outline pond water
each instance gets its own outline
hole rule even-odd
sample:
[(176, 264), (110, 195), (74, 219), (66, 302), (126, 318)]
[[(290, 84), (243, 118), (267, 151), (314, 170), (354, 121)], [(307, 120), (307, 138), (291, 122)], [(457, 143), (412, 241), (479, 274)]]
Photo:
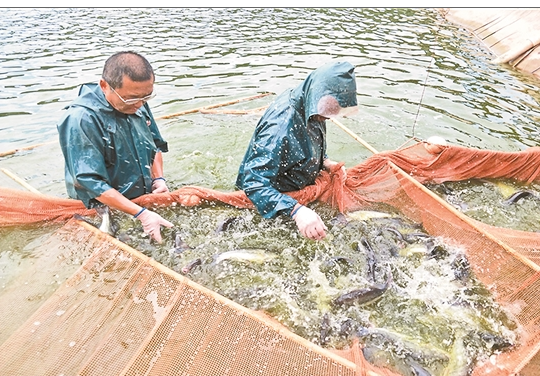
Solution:
[[(128, 49), (144, 54), (156, 71), (156, 97), (149, 102), (156, 118), (203, 106), (212, 105), (267, 92), (278, 94), (300, 83), (314, 68), (334, 59), (347, 60), (356, 66), (359, 113), (341, 122), (378, 151), (396, 149), (414, 137), (425, 139), (435, 134), (456, 145), (514, 152), (537, 145), (540, 114), (538, 82), (534, 77), (491, 62), (493, 56), (467, 31), (446, 21), (435, 9), (385, 9), (365, 8), (343, 9), (202, 8), (146, 9), (39, 9), (3, 9), (0, 25), (0, 152), (44, 144), (26, 151), (0, 158), (0, 167), (14, 172), (22, 179), (43, 193), (65, 197), (62, 156), (57, 141), (56, 123), (62, 115), (62, 109), (76, 97), (80, 84), (99, 80), (104, 61), (115, 52)], [(165, 171), (171, 190), (188, 184), (228, 191), (233, 190), (237, 170), (260, 113), (241, 115), (196, 113), (157, 121), (163, 135), (169, 143), (170, 152), (164, 155)], [(342, 239), (339, 250), (328, 251), (328, 242), (316, 245), (296, 237), (289, 223), (262, 221), (253, 211), (248, 213), (247, 225), (224, 237), (212, 238), (207, 236), (224, 216), (245, 216), (234, 209), (217, 206), (193, 211), (176, 210), (168, 213), (195, 248), (223, 252), (239, 247), (259, 248), (287, 238), (276, 265), (282, 265), (296, 258), (290, 249), (303, 249), (305, 258), (296, 261), (306, 270), (320, 270), (320, 263), (329, 262), (321, 254), (346, 257), (358, 242), (350, 233), (335, 232), (332, 242)], [(226, 278), (232, 270), (223, 262), (217, 274), (198, 275), (200, 281), (249, 306), (275, 311), (294, 329), (298, 312), (324, 312), (318, 307), (299, 306), (297, 311), (254, 299), (258, 287), (248, 291), (235, 289), (233, 285), (215, 285), (216, 275)], [(0, 247), (3, 279), (12, 265), (19, 265), (31, 250), (23, 242), (54, 229), (37, 227), (33, 230), (4, 229)], [(328, 156), (351, 167), (370, 156), (371, 152), (330, 122), (328, 126)], [(412, 287), (398, 278), (398, 288), (384, 304), (403, 304), (396, 291), (412, 294), (438, 284), (432, 278), (453, 273), (450, 265), (420, 265), (415, 255), (406, 268), (386, 260), (384, 265), (411, 273), (425, 276), (424, 285)], [(301, 275), (296, 268), (289, 277), (296, 280), (300, 289), (329, 282), (318, 274)], [(229, 107), (235, 109), (253, 109), (270, 104), (273, 95)], [(160, 255), (164, 264), (177, 269), (195, 256), (188, 252), (182, 262), (168, 253)], [(261, 227), (268, 233), (263, 243), (245, 243)], [(302, 328), (297, 331), (319, 344), (318, 329)], [(275, 294), (285, 288), (272, 273), (265, 275), (268, 284), (276, 286)], [(0, 177), (1, 186), (24, 189), (3, 173)], [(367, 311), (353, 309), (360, 322), (370, 321)], [(140, 249), (158, 259), (155, 248), (139, 243)], [(447, 286), (446, 294), (455, 295), (464, 291), (465, 287)], [(453, 321), (434, 336), (444, 337), (456, 325)], [(439, 357), (428, 364), (438, 371), (444, 362)], [(423, 310), (426, 303), (416, 300), (411, 309)], [(331, 325), (338, 326), (339, 318), (327, 317)], [(328, 211), (324, 219), (331, 220), (336, 213)], [(243, 274), (249, 277), (255, 268), (247, 269)], [(449, 321), (454, 313), (448, 312), (443, 319)], [(478, 288), (473, 280), (466, 289)], [(496, 325), (503, 326), (498, 318), (491, 318)], [(426, 332), (434, 328), (424, 322)], [(212, 266), (211, 254), (204, 255)], [(196, 232), (207, 228), (206, 236)], [(389, 315), (381, 320), (397, 320)], [(332, 338), (334, 345), (343, 338)], [(337, 272), (327, 265), (329, 274)], [(494, 333), (501, 328), (488, 328)], [(451, 343), (444, 350), (451, 351)]]

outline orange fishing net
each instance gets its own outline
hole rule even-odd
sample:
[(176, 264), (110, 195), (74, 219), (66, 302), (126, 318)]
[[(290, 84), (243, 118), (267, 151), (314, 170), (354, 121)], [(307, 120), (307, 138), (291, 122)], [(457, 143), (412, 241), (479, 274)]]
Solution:
[[(446, 146), (440, 154), (431, 154), (424, 148), (425, 143), (419, 143), (398, 151), (382, 152), (347, 170), (344, 178), (341, 167), (344, 164), (336, 165), (331, 173), (322, 170), (315, 184), (298, 191), (287, 193), (303, 204), (318, 201), (326, 203), (344, 212), (366, 207), (371, 203), (381, 202), (390, 203), (400, 209), (400, 205), (395, 202), (400, 193), (400, 184), (396, 177), (393, 165), (404, 171), (421, 184), (465, 180), (473, 178), (495, 178), (514, 179), (528, 184), (540, 178), (540, 148), (534, 147), (522, 152), (505, 152), (468, 148), (457, 146)], [(18, 225), (46, 221), (64, 221), (70, 219), (75, 213), (92, 215), (94, 211), (85, 208), (80, 201), (43, 195), (0, 187), (0, 209), (2, 213), (0, 220), (0, 226)], [(133, 200), (137, 204), (148, 207), (155, 206), (169, 206), (174, 203), (186, 206), (198, 206), (204, 201), (213, 202), (222, 202), (240, 208), (255, 208), (243, 191), (223, 192), (207, 188), (194, 186), (186, 186), (167, 193), (144, 195)], [(420, 202), (409, 206), (422, 206)]]
[[(305, 205), (315, 201), (326, 203), (345, 212), (384, 203), (392, 206), (414, 221), (422, 223), (426, 231), (435, 236), (442, 236), (455, 242), (467, 250), (467, 256), (477, 276), (490, 290), (502, 306), (512, 311), (523, 330), (519, 346), (476, 366), (474, 375), (509, 375), (513, 374), (540, 375), (540, 233), (514, 230), (488, 225), (465, 216), (424, 186), (423, 184), (465, 180), (475, 178), (510, 179), (527, 184), (540, 180), (540, 148), (531, 148), (521, 152), (503, 152), (446, 145), (438, 155), (428, 152), (423, 141), (401, 150), (379, 153), (346, 171), (345, 177), (339, 165), (330, 173), (322, 172), (314, 185), (289, 194)], [(83, 215), (93, 214), (78, 201), (1, 188), (0, 193), (0, 226), (18, 225), (46, 221), (66, 221), (76, 213)], [(222, 192), (208, 188), (188, 186), (168, 193), (146, 195), (133, 200), (143, 206), (168, 206), (174, 203), (186, 206), (195, 206), (205, 202), (221, 202), (241, 208), (254, 208), (242, 191)], [(361, 354), (353, 347), (339, 355), (361, 365), (358, 369), (367, 374), (373, 370), (361, 360)], [(377, 369), (378, 374), (391, 374)]]

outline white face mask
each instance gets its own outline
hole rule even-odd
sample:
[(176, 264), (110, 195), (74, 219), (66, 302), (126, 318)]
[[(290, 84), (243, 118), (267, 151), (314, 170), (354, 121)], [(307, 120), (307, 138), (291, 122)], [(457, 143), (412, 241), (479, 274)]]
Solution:
[(337, 100), (333, 96), (329, 95), (324, 95), (319, 101), (317, 107), (318, 115), (328, 118), (335, 118), (339, 117), (350, 116), (358, 112), (358, 106), (353, 106), (344, 108), (340, 106)]

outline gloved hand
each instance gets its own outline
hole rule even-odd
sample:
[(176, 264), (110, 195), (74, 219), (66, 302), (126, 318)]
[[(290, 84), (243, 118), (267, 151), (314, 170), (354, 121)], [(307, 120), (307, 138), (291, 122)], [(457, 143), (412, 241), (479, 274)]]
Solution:
[(304, 206), (300, 206), (293, 214), (292, 218), (294, 219), (299, 230), (302, 235), (306, 237), (311, 239), (318, 240), (324, 239), (326, 235), (325, 231), (327, 228), (318, 214), (312, 210)]
[(162, 193), (169, 192), (169, 190), (166, 184), (166, 182), (165, 178), (161, 177), (153, 179), (152, 186), (152, 193)]
[(144, 232), (148, 234), (159, 243), (161, 243), (162, 239), (160, 231), (162, 225), (170, 228), (174, 226), (172, 223), (164, 219), (158, 214), (147, 209), (143, 209), (135, 218), (139, 219), (142, 223)]
[(343, 162), (336, 162), (327, 158), (323, 160), (323, 167), (330, 173), (334, 174), (341, 173), (342, 175), (342, 181), (345, 182), (346, 178), (346, 170)]

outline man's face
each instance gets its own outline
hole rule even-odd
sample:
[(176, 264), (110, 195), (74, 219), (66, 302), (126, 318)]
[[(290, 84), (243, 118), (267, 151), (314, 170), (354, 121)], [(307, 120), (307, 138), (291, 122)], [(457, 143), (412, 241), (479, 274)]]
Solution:
[(346, 116), (350, 116), (354, 114), (358, 111), (358, 106), (354, 106), (350, 107), (342, 108), (336, 98), (330, 95), (325, 95), (319, 100), (318, 105), (318, 114), (326, 118), (333, 118)]
[[(149, 96), (153, 93), (154, 87), (154, 78), (147, 81), (137, 82), (132, 80), (127, 76), (123, 76), (123, 84), (121, 88), (113, 89), (107, 82), (102, 79), (100, 81), (100, 86), (102, 89), (108, 102), (118, 111), (125, 114), (134, 114), (139, 108), (143, 106)], [(135, 99), (140, 99), (138, 100), (132, 101)], [(125, 103), (126, 100), (129, 103)]]

